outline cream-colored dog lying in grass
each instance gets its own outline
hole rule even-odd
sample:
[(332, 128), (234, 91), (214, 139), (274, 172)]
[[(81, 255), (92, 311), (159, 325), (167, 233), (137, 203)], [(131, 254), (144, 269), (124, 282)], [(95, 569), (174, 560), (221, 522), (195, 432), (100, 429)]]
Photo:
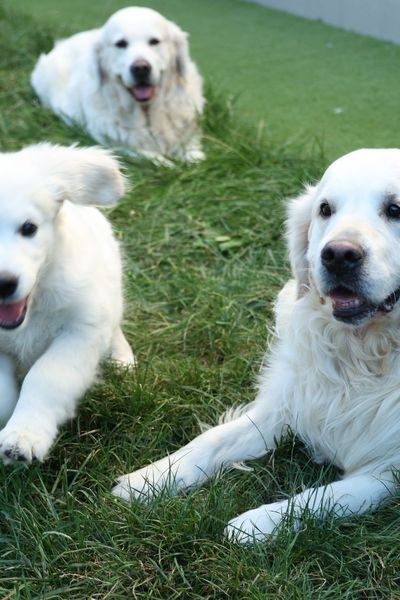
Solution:
[(343, 471), (342, 478), (327, 486), (307, 489), (289, 500), (280, 500), (248, 511), (232, 520), (226, 528), (227, 535), (241, 542), (262, 540), (279, 529), (288, 513), (292, 514), (294, 527), (300, 527), (303, 509), (320, 518), (330, 510), (340, 516), (349, 516), (373, 509), (395, 489), (395, 478), (391, 470), (400, 467), (400, 149), (362, 150), (346, 155), (331, 166), (318, 184), (290, 203), (287, 230), (294, 279), (288, 282), (280, 293), (276, 305), (276, 338), (260, 375), (259, 389), (256, 401), (235, 414), (236, 418), (207, 431), (176, 452), (146, 467), (121, 478), (113, 493), (126, 500), (133, 498), (146, 499), (166, 488), (177, 491), (200, 485), (221, 469), (237, 462), (263, 456), (290, 427), (308, 446), (316, 461), (333, 463)]
[(98, 142), (132, 150), (162, 162), (162, 156), (169, 156), (188, 161), (195, 161), (204, 158), (201, 148), (198, 118), (203, 109), (202, 81), (195, 65), (190, 58), (186, 34), (177, 26), (155, 11), (144, 7), (127, 7), (113, 14), (102, 28), (80, 33), (58, 42), (49, 54), (41, 56), (32, 74), (31, 82), (42, 103), (68, 122), (74, 122), (83, 126)]
[[(4, 428), (0, 432), (0, 457), (5, 462), (43, 460), (55, 439), (59, 426), (74, 415), (77, 402), (94, 380), (97, 367), (102, 358), (109, 356), (127, 365), (134, 364), (132, 352), (120, 328), (122, 313), (121, 264), (118, 246), (106, 219), (93, 205), (113, 205), (124, 192), (125, 184), (117, 163), (107, 151), (94, 148), (81, 149), (39, 144), (15, 153), (0, 154), (0, 422)], [(22, 380), (20, 390), (16, 380)]]

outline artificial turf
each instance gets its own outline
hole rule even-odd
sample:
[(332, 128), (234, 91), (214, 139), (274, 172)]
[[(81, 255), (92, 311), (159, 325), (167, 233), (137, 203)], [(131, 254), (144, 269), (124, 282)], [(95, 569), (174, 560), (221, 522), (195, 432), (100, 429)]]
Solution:
[[(313, 522), (306, 518), (300, 533), (282, 531), (277, 540), (251, 548), (238, 547), (222, 539), (224, 523), (244, 510), (332, 478), (333, 472), (313, 464), (302, 447), (290, 438), (273, 455), (252, 463), (253, 472), (230, 471), (200, 490), (174, 498), (163, 496), (150, 505), (126, 506), (109, 494), (114, 477), (176, 449), (199, 432), (198, 420), (213, 423), (224, 407), (252, 400), (255, 375), (268, 339), (273, 297), (289, 275), (282, 232), (284, 198), (298, 193), (303, 182), (320, 177), (327, 160), (319, 145), (322, 138), (329, 137), (326, 153), (329, 157), (366, 132), (360, 127), (363, 111), (359, 106), (354, 125), (347, 112), (333, 116), (321, 99), (323, 76), (329, 81), (330, 93), (353, 99), (357, 97), (357, 77), (366, 78), (355, 50), (363, 48), (380, 67), (371, 71), (370, 106), (386, 102), (378, 137), (368, 145), (393, 145), (397, 124), (389, 110), (396, 97), (386, 55), (394, 60), (398, 48), (236, 1), (167, 0), (149, 3), (191, 30), (193, 52), (206, 78), (208, 105), (204, 121), (206, 160), (202, 164), (168, 169), (125, 158), (124, 167), (132, 183), (130, 194), (109, 214), (124, 251), (126, 302), (124, 329), (140, 361), (133, 376), (108, 364), (81, 404), (77, 419), (63, 429), (47, 463), (26, 468), (0, 468), (0, 597), (22, 599), (44, 598), (87, 599), (204, 599), (400, 598), (399, 577), (400, 523), (398, 498), (375, 513), (348, 521)], [(29, 74), (39, 51), (50, 48), (53, 38), (102, 22), (121, 3), (110, 1), (91, 3), (18, 0), (6, 3), (0, 22), (0, 147), (5, 152), (42, 139), (60, 143), (92, 143), (80, 129), (70, 129), (39, 105), (28, 85)], [(322, 40), (342, 40), (341, 55), (321, 47)], [(264, 43), (268, 60), (255, 58)], [(318, 74), (313, 94), (308, 94), (314, 73)], [(347, 119), (347, 138), (338, 127)], [(241, 92), (233, 106), (228, 96)], [(339, 77), (338, 64), (348, 76)]]

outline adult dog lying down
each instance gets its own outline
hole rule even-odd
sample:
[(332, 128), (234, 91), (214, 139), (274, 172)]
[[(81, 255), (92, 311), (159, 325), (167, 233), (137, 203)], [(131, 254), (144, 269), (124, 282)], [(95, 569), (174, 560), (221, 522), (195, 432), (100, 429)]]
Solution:
[(114, 13), (102, 28), (80, 33), (58, 42), (49, 54), (41, 56), (32, 74), (31, 82), (42, 103), (67, 121), (79, 123), (99, 142), (132, 149), (151, 158), (170, 156), (189, 161), (195, 161), (203, 158), (197, 120), (203, 109), (202, 82), (196, 67), (190, 59), (186, 34), (175, 24), (167, 20), (154, 10), (141, 7), (129, 7)]
[(201, 484), (223, 467), (264, 455), (290, 426), (310, 449), (316, 461), (335, 463), (343, 472), (343, 478), (327, 486), (307, 490), (289, 500), (279, 501), (253, 509), (233, 519), (227, 526), (226, 534), (241, 542), (264, 539), (280, 527), (288, 510), (292, 511), (295, 527), (299, 526), (304, 507), (320, 518), (330, 509), (340, 516), (362, 513), (375, 507), (392, 492), (396, 484), (391, 469), (400, 467), (400, 285), (400, 149), (361, 150), (348, 154), (331, 165), (318, 185), (306, 189), (305, 193), (290, 203), (287, 227), (290, 256), (294, 279), (288, 282), (280, 293), (276, 305), (276, 338), (261, 373), (257, 398), (232, 420), (207, 431), (173, 454), (120, 479), (113, 493), (128, 501), (132, 497), (144, 499), (166, 486), (176, 491)]
[[(39, 144), (16, 153), (0, 154), (0, 423), (4, 427), (0, 432), (0, 457), (4, 462), (41, 460), (45, 458), (56, 436), (59, 425), (73, 416), (78, 400), (92, 383), (100, 360), (108, 355), (127, 365), (133, 364), (132, 352), (120, 329), (122, 312), (121, 265), (118, 246), (113, 237), (110, 225), (100, 212), (89, 205), (112, 205), (124, 192), (124, 180), (115, 161), (107, 151), (95, 148), (81, 149)], [(21, 389), (17, 384), (17, 378), (22, 380)]]

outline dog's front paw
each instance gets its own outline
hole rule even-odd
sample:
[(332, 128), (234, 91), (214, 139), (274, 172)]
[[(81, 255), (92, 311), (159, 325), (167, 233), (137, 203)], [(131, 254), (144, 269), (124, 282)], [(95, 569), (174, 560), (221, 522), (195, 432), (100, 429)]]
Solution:
[(205, 155), (203, 151), (201, 150), (190, 150), (186, 152), (184, 156), (184, 160), (189, 163), (196, 163), (205, 160)]
[(53, 441), (54, 435), (42, 431), (38, 428), (24, 427), (15, 427), (7, 425), (0, 433), (0, 458), (6, 465), (18, 462), (22, 463), (29, 464), (35, 459), (43, 461), (46, 457)]
[(159, 477), (159, 473), (155, 473), (150, 466), (117, 478), (117, 485), (112, 489), (112, 494), (126, 502), (129, 502), (136, 498), (137, 499), (144, 502), (149, 500), (156, 495), (160, 485)]
[(122, 476), (117, 479), (117, 485), (113, 488), (112, 493), (116, 496), (127, 502), (135, 498), (145, 502), (150, 500), (157, 495), (163, 490), (168, 490), (173, 493), (175, 493), (184, 487), (184, 481), (180, 475), (178, 478), (178, 470), (180, 473), (182, 465), (176, 457), (173, 455), (164, 458), (134, 472)]
[(244, 544), (250, 544), (264, 540), (268, 538), (275, 537), (286, 513), (288, 507), (287, 502), (283, 501), (261, 506), (258, 508), (243, 513), (230, 521), (225, 529), (225, 535), (232, 541)]

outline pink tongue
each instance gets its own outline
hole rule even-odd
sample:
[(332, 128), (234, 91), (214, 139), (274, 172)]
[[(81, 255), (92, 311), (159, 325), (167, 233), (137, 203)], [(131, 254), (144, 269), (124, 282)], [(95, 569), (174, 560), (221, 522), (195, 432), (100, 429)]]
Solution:
[(135, 98), (135, 99), (143, 101), (144, 100), (150, 100), (153, 94), (153, 87), (150, 85), (144, 85), (142, 86), (136, 86), (132, 88), (132, 93)]
[(358, 308), (362, 303), (362, 299), (354, 293), (344, 290), (333, 291), (330, 295), (333, 304), (333, 308), (335, 309)]
[(20, 301), (15, 303), (5, 304), (0, 304), (0, 323), (14, 323), (18, 321), (22, 315), (26, 305), (26, 299)]

